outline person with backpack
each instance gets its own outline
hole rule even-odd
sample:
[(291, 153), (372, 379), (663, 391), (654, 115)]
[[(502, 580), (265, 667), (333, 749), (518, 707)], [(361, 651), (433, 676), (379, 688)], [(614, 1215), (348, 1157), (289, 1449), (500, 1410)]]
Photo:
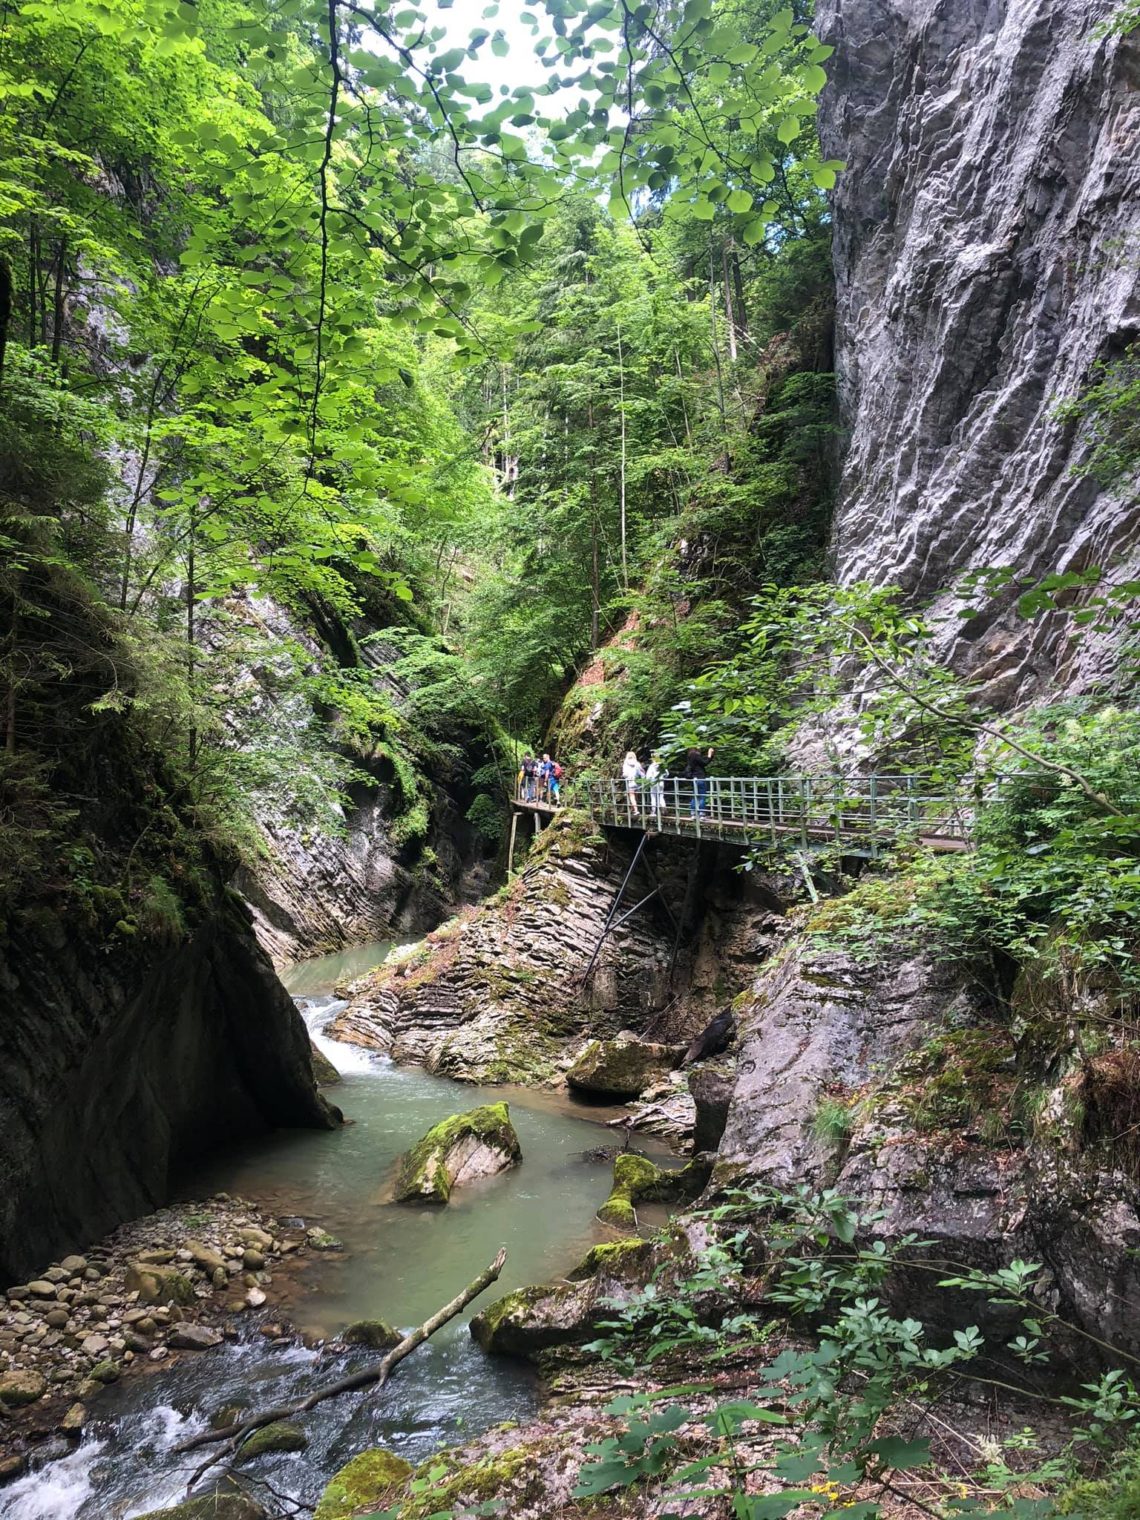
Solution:
[(528, 750), (521, 761), (520, 774), (522, 790), (521, 799), (528, 802), (534, 802), (536, 798), (536, 791), (538, 764)]
[(692, 782), (693, 790), (690, 802), (690, 816), (699, 819), (705, 812), (710, 787), (707, 771), (707, 764), (715, 752), (711, 747), (704, 754), (697, 746), (687, 750), (685, 774), (686, 778)]
[(539, 800), (546, 802), (550, 801), (552, 775), (553, 771), (553, 763), (549, 754), (545, 751), (538, 766)]
[(652, 752), (650, 763), (645, 772), (645, 778), (650, 787), (650, 803), (658, 829), (661, 830), (665, 805), (665, 782), (668, 776), (667, 769), (658, 752)]
[(553, 806), (559, 806), (561, 781), (564, 773), (563, 768), (556, 760), (552, 760), (549, 786), (550, 790), (550, 800)]

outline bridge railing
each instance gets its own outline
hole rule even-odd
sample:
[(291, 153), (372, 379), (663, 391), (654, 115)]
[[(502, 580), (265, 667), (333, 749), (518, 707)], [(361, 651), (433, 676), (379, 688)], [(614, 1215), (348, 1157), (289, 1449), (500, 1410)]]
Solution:
[(969, 838), (978, 802), (973, 793), (936, 792), (919, 777), (877, 775), (861, 778), (805, 776), (743, 777), (709, 777), (703, 781), (669, 777), (655, 783), (640, 781), (629, 785), (620, 778), (589, 782), (574, 790), (601, 823), (627, 827), (657, 829), (667, 833), (750, 840), (768, 837), (774, 842), (798, 839), (803, 845), (829, 839), (873, 845), (906, 832), (943, 844), (945, 848), (963, 848)]

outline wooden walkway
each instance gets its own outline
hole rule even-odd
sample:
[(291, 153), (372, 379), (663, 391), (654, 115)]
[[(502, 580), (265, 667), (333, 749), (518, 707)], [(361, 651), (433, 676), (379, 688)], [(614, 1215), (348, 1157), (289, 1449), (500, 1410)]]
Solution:
[[(847, 853), (876, 855), (881, 848), (906, 836), (938, 852), (967, 850), (977, 805), (975, 796), (930, 793), (915, 776), (873, 776), (861, 778), (793, 777), (711, 777), (704, 783), (668, 778), (654, 787), (638, 782), (630, 792), (621, 779), (580, 784), (567, 793), (566, 805), (585, 806), (602, 826), (699, 839), (713, 839), (743, 846), (837, 844)], [(513, 807), (538, 816), (551, 817), (559, 809), (547, 802), (518, 797)]]

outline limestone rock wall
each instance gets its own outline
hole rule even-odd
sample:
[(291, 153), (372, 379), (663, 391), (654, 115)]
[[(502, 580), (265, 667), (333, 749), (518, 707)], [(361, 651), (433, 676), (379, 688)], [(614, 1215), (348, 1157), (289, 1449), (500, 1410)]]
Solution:
[[(1140, 37), (1096, 41), (1095, 29), (1117, 6), (1111, 0), (819, 0), (816, 29), (834, 47), (820, 130), (826, 154), (847, 162), (834, 196), (834, 259), (837, 284), (837, 363), (847, 443), (834, 527), (834, 566), (841, 582), (895, 583), (924, 599), (943, 591), (967, 568), (1012, 564), (1029, 577), (1137, 556), (1140, 492), (1111, 495), (1074, 471), (1088, 453), (1082, 428), (1057, 419), (1056, 407), (1082, 393), (1097, 361), (1117, 358), (1140, 331)], [(1058, 617), (1025, 623), (1001, 603), (975, 619), (948, 622), (943, 648), (959, 669), (978, 674), (1002, 705), (1031, 699), (1052, 685), (1085, 683), (1111, 655), (1072, 654)]]
[[(991, 1269), (1017, 1258), (1043, 1263), (1062, 1316), (1134, 1352), (1140, 1348), (1140, 1332), (1133, 1310), (1140, 1288), (1140, 1194), (1134, 1166), (1088, 1131), (1089, 1098), (1055, 1055), (1056, 1043), (1010, 1015), (966, 967), (953, 968), (920, 954), (884, 954), (872, 963), (838, 952), (820, 953), (799, 940), (758, 976), (749, 1005), (741, 1011), (742, 1038), (725, 1134), (720, 1142), (718, 1179), (744, 1175), (782, 1190), (831, 1187), (882, 1217), (871, 1232), (892, 1242), (912, 1233), (940, 1260)], [(991, 1313), (970, 1294), (931, 1299), (927, 1277), (918, 1269), (892, 1284), (899, 1304), (929, 1320), (935, 1308), (949, 1329)]]

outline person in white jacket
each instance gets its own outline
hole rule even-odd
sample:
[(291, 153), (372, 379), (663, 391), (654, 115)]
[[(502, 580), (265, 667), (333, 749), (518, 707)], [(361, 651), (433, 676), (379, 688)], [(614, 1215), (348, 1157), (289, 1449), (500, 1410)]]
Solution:
[(625, 756), (622, 766), (622, 775), (625, 782), (626, 790), (627, 804), (633, 816), (639, 816), (639, 809), (637, 797), (638, 787), (638, 782), (644, 778), (645, 772), (635, 752), (631, 749)]
[(650, 784), (650, 804), (659, 830), (662, 825), (665, 802), (665, 782), (667, 770), (659, 755), (655, 752), (651, 756), (650, 763), (645, 772), (645, 778)]

